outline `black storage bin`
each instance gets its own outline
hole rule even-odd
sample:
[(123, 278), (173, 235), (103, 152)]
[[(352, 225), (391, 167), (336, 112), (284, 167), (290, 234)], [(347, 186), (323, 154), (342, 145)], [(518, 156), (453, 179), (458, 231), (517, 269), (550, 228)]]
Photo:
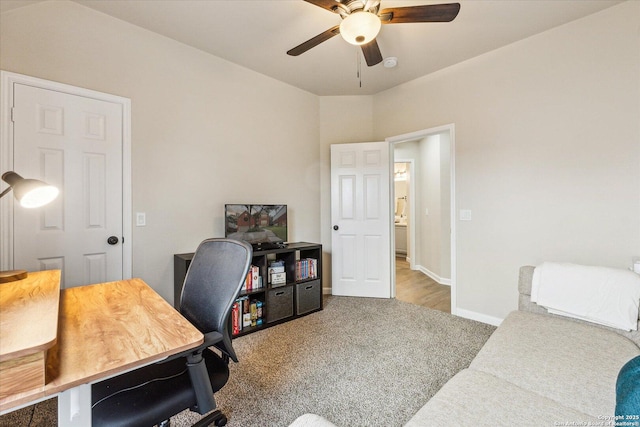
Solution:
[(311, 282), (298, 283), (296, 286), (296, 314), (299, 315), (307, 313), (320, 308), (321, 304), (322, 292), (320, 280), (309, 281)]
[(268, 291), (266, 305), (266, 319), (267, 323), (274, 322), (287, 317), (293, 316), (294, 312), (293, 299), (293, 286), (287, 286), (274, 289)]

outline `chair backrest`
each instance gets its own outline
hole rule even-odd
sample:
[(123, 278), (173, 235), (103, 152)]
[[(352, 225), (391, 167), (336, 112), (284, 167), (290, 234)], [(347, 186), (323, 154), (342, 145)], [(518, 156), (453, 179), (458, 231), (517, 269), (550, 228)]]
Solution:
[(229, 318), (233, 304), (246, 278), (252, 257), (252, 249), (250, 245), (244, 242), (229, 239), (215, 238), (205, 240), (199, 245), (193, 257), (186, 275), (180, 301), (180, 312), (186, 318), (204, 334), (212, 332), (220, 332), (223, 336), (222, 346), (217, 346), (223, 351), (227, 353), (233, 360), (237, 361), (231, 342), (229, 323)]

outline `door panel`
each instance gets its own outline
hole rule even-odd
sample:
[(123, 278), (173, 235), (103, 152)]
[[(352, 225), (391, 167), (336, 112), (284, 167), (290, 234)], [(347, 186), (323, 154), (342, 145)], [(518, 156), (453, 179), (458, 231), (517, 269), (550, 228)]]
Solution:
[(331, 176), (332, 186), (332, 263), (332, 294), (337, 295), (377, 297), (389, 298), (391, 294), (391, 251), (390, 244), (389, 185), (390, 168), (389, 163), (389, 145), (385, 142), (377, 143), (337, 144), (331, 146), (332, 160)]
[(355, 197), (356, 191), (355, 187), (356, 183), (356, 177), (352, 175), (339, 176), (340, 184), (340, 202), (339, 209), (341, 219), (355, 219), (355, 208), (356, 202)]
[(364, 246), (365, 254), (364, 258), (365, 264), (365, 279), (367, 283), (378, 282), (382, 281), (384, 279), (381, 275), (380, 266), (378, 260), (382, 259), (383, 255), (381, 252), (382, 248), (381, 236), (364, 236)]
[(380, 209), (379, 202), (381, 195), (381, 190), (380, 175), (366, 175), (363, 177), (364, 193), (364, 220), (378, 220), (380, 217)]
[(340, 262), (338, 270), (340, 274), (339, 280), (342, 282), (353, 281), (356, 279), (357, 260), (356, 251), (356, 235), (351, 235), (342, 234), (339, 236), (341, 249), (340, 252), (343, 255), (336, 260)]
[(123, 235), (122, 194), (123, 113), (121, 104), (15, 83), (14, 84), (13, 127), (14, 170), (25, 177), (38, 178), (57, 186), (61, 191), (60, 196), (51, 204), (36, 210), (27, 210), (14, 204), (14, 267), (31, 271), (54, 268), (62, 269), (62, 286), (67, 287), (123, 279), (123, 244), (109, 245), (106, 239), (112, 235), (118, 236), (120, 243)]

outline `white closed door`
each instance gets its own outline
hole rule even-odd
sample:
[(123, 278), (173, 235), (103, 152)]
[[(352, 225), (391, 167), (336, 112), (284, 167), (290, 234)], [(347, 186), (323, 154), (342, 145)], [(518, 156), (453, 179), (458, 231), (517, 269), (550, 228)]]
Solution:
[(390, 177), (389, 144), (385, 142), (337, 144), (331, 145), (331, 194), (332, 242), (332, 295), (390, 298), (392, 296), (391, 287), (390, 204)]
[(123, 109), (121, 104), (20, 84), (14, 82), (14, 103), (12, 108), (14, 171), (26, 178), (36, 178), (58, 187), (61, 193), (53, 203), (38, 209), (24, 209), (14, 202), (14, 268), (32, 271), (55, 269), (62, 269), (62, 286), (66, 288), (75, 286), (123, 279), (123, 190), (122, 186), (123, 150)]

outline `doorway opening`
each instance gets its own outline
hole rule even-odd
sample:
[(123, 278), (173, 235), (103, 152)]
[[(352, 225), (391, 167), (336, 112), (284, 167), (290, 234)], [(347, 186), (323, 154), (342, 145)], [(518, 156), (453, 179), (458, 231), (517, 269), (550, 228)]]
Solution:
[(406, 260), (409, 261), (408, 242), (408, 229), (411, 223), (411, 217), (409, 207), (409, 190), (411, 182), (409, 178), (412, 169), (413, 159), (403, 160), (396, 159), (394, 163), (394, 196), (392, 203), (394, 203), (395, 248), (396, 258), (404, 255)]
[(455, 294), (455, 234), (454, 125), (447, 125), (388, 138), (392, 154), (391, 161), (393, 166), (391, 208), (393, 221), (392, 232), (392, 282), (393, 296), (402, 300), (455, 314), (456, 301)]

